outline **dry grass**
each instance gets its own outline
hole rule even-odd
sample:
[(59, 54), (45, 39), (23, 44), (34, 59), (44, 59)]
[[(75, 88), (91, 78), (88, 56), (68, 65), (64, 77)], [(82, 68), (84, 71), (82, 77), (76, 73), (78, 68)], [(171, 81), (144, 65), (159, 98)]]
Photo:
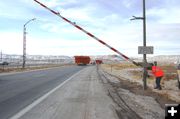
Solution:
[[(161, 82), (163, 90), (160, 91), (156, 90), (152, 90), (154, 91), (167, 97), (172, 100), (177, 101), (175, 102), (180, 102), (180, 95), (178, 87), (177, 78), (177, 71), (176, 66), (175, 66), (172, 64), (161, 64), (160, 66), (163, 70), (165, 74), (162, 81)], [(141, 84), (142, 84), (142, 70), (137, 69), (140, 68), (133, 65), (134, 64), (130, 64), (124, 63), (126, 64), (116, 64), (112, 65), (108, 64), (104, 64), (100, 67), (104, 68), (102, 69), (112, 74), (117, 76), (124, 77), (126, 79), (131, 79), (128, 81), (133, 82), (137, 82)], [(152, 88), (153, 89), (154, 85), (155, 87), (155, 81), (153, 76), (151, 76), (147, 78), (147, 82), (148, 86)], [(112, 70), (111, 72), (111, 67), (113, 67)]]
[[(177, 78), (177, 73), (176, 66), (172, 64), (167, 64), (169, 65), (163, 64), (162, 64), (159, 66), (162, 70), (163, 68), (163, 70), (165, 74), (163, 78), (163, 79), (168, 81), (169, 80), (176, 80)], [(113, 68), (113, 70), (119, 70), (133, 68), (131, 69), (140, 68), (136, 66), (131, 63), (125, 62), (127, 63), (115, 64), (103, 64), (102, 67), (109, 69)], [(141, 78), (142, 76), (142, 72), (137, 70), (131, 70), (133, 71), (128, 71), (136, 77), (134, 78)], [(151, 80), (154, 78), (151, 76), (150, 75), (149, 80)]]
[(10, 67), (12, 68), (8, 67), (3, 67), (5, 68), (1, 67), (0, 69), (0, 73), (11, 72), (16, 72), (27, 71), (34, 70), (43, 69), (52, 68), (64, 66), (69, 65), (71, 64), (57, 64), (59, 65), (55, 64), (57, 65), (53, 64), (55, 65), (51, 64), (49, 65), (37, 66), (27, 67), (23, 69), (24, 68), (18, 67)]
[(131, 63), (126, 62), (126, 63), (112, 64), (103, 64), (102, 67), (109, 68), (113, 67), (111, 68), (118, 70), (130, 68), (138, 68), (138, 67)]
[(165, 73), (164, 80), (168, 80), (166, 81), (170, 80), (174, 80), (177, 79), (177, 70), (175, 66), (171, 65), (163, 65), (165, 66), (161, 66), (161, 67)]

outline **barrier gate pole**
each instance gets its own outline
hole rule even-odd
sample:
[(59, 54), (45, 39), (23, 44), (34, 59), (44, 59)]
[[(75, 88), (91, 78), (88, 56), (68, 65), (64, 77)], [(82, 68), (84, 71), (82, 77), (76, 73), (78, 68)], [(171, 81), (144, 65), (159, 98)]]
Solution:
[(53, 10), (49, 8), (40, 2), (36, 0), (33, 0), (42, 6), (43, 7), (47, 9), (54, 14), (58, 16), (64, 20), (78, 29), (82, 31), (88, 35), (89, 36), (93, 38), (99, 42), (112, 50), (121, 56), (128, 61), (132, 62), (134, 65), (139, 66), (139, 64), (128, 57), (117, 50), (106, 43), (98, 38), (98, 37), (95, 36), (81, 27), (77, 25), (73, 22), (72, 22), (61, 15), (60, 14), (60, 13)]

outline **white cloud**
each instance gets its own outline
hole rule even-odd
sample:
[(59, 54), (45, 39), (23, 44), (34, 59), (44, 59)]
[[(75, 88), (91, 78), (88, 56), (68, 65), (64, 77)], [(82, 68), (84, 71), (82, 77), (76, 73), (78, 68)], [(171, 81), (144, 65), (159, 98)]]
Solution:
[[(89, 37), (86, 38), (88, 39), (80, 40), (65, 39), (53, 38), (44, 38), (40, 39), (30, 35), (27, 35), (27, 54), (42, 54), (47, 55), (51, 54), (58, 55), (72, 55), (70, 56), (77, 55), (84, 55), (91, 54), (89, 55), (99, 54), (103, 55), (104, 54), (115, 54), (114, 52), (109, 49), (93, 39)], [(22, 37), (21, 33), (17, 33), (7, 32), (9, 33), (3, 32), (5, 33), (1, 33), (0, 39), (7, 39), (5, 40), (0, 40), (1, 44), (0, 46), (2, 51), (9, 54), (21, 54), (22, 52)], [(124, 53), (124, 52), (127, 53), (131, 54), (131, 52), (126, 50), (127, 49), (132, 51), (131, 49), (135, 48), (130, 45), (124, 44), (123, 40), (118, 40), (113, 37), (110, 37), (112, 38), (108, 40), (102, 39), (106, 42), (112, 45), (113, 45), (113, 47), (119, 50)]]
[(71, 19), (75, 19), (79, 21), (82, 21), (91, 22), (95, 20), (92, 18), (92, 13), (93, 13), (95, 8), (92, 6), (90, 6), (86, 5), (86, 6), (78, 8), (74, 7), (76, 8), (72, 8), (64, 9), (60, 7), (58, 11), (60, 11), (60, 14)]
[(123, 0), (122, 3), (126, 8), (128, 8), (132, 7), (132, 5), (134, 2), (134, 0)]
[(157, 22), (167, 24), (176, 23), (180, 23), (180, 16), (179, 12), (180, 14), (180, 9), (175, 7), (171, 7), (173, 8), (153, 8), (148, 10), (147, 12), (147, 16), (151, 17), (151, 18), (155, 17), (157, 18)]
[(21, 54), (22, 50), (22, 35), (16, 32), (1, 32), (0, 39), (0, 50), (1, 50), (6, 53), (11, 54)]
[(49, 30), (48, 31), (57, 33), (58, 32), (58, 28), (57, 25), (50, 23), (48, 23), (41, 26), (41, 28), (45, 30)]
[[(59, 5), (58, 3), (62, 3), (57, 1), (59, 0), (49, 0), (51, 1), (47, 0), (36, 0), (44, 4), (49, 6), (50, 7), (55, 7)], [(22, 2), (22, 3), (31, 4), (33, 3), (34, 5), (35, 1), (33, 0), (18, 0)]]
[[(115, 0), (103, 2), (102, 0), (96, 1), (60, 0), (38, 0), (41, 2), (56, 11), (60, 11), (61, 14), (82, 27), (83, 28), (92, 33), (121, 52), (129, 56), (133, 55), (137, 55), (137, 47), (142, 45), (143, 36), (142, 35), (142, 21), (129, 21), (130, 15), (127, 19), (127, 13), (134, 11), (133, 13), (137, 13), (136, 8), (132, 8), (140, 1), (132, 0), (124, 0), (120, 2)], [(12, 21), (16, 24), (21, 25), (28, 19), (32, 17), (38, 18), (36, 23), (31, 25), (31, 29), (36, 29), (32, 32), (32, 37), (30, 34), (27, 37), (27, 54), (57, 54), (68, 55), (81, 54), (85, 55), (86, 53), (91, 54), (102, 54), (106, 53), (109, 54), (114, 52), (104, 46), (64, 21), (59, 20), (58, 17), (52, 14), (36, 3), (32, 0), (18, 0), (13, 3), (11, 0), (8, 0), (4, 2), (0, 2), (0, 7), (3, 7), (0, 11), (0, 17), (7, 18), (13, 18), (18, 21)], [(154, 45), (159, 54), (164, 53), (169, 49), (169, 52), (172, 53), (172, 48), (175, 52), (179, 52), (178, 48), (180, 43), (179, 39), (180, 35), (180, 14), (180, 10), (178, 6), (169, 7), (166, 2), (162, 5), (156, 4), (156, 0), (154, 0), (153, 5), (157, 6), (148, 6), (147, 13), (147, 45)], [(1, 33), (0, 40), (1, 41), (0, 48), (7, 53), (13, 53), (22, 54), (22, 33), (16, 31), (8, 30), (12, 27), (8, 25), (10, 20), (5, 23), (1, 24), (7, 24), (7, 28), (7, 30), (1, 28), (0, 35)], [(12, 9), (13, 13), (9, 10), (9, 6)], [(12, 3), (7, 7), (8, 2)], [(152, 3), (149, 0), (148, 4)], [(34, 35), (33, 32), (37, 32)], [(163, 3), (162, 2), (157, 2), (158, 3)], [(118, 6), (121, 4), (121, 7)], [(112, 7), (112, 11), (110, 10)], [(55, 36), (53, 35), (58, 34)], [(19, 3), (15, 4), (17, 2)]]
[(34, 54), (48, 54), (65, 55), (70, 55), (72, 56), (77, 54), (80, 55), (85, 55), (89, 54), (93, 55), (93, 53), (98, 53), (102, 54), (98, 51), (109, 52), (106, 47), (100, 47), (102, 46), (91, 39), (90, 40), (88, 39), (78, 41), (74, 40), (62, 39), (54, 39), (56, 38), (48, 39), (38, 40), (38, 39), (31, 37), (29, 41), (28, 39), (28, 45), (27, 49), (29, 50), (29, 53)]

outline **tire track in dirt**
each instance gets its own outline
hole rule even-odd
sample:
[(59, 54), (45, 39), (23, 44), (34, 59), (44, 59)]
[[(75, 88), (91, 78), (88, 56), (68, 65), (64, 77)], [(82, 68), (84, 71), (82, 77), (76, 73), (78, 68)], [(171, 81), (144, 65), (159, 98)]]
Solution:
[(102, 81), (107, 88), (108, 93), (109, 95), (112, 99), (117, 105), (118, 106), (114, 107), (114, 109), (119, 118), (120, 119), (132, 119), (133, 116), (133, 119), (143, 119), (133, 110), (132, 110), (124, 100), (119, 94), (117, 88), (113, 86), (113, 83), (106, 77), (105, 73), (99, 70), (98, 71), (99, 79), (102, 80)]

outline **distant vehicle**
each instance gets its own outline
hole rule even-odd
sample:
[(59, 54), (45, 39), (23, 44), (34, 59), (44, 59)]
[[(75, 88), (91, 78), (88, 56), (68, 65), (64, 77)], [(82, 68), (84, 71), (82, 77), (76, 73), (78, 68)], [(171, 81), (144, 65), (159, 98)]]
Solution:
[(9, 65), (9, 63), (5, 61), (1, 62), (3, 61), (0, 61), (0, 65)]
[(102, 64), (104, 62), (101, 60), (95, 60), (96, 64)]
[(86, 65), (90, 63), (90, 57), (88, 56), (74, 56), (75, 58), (75, 63), (78, 65)]

